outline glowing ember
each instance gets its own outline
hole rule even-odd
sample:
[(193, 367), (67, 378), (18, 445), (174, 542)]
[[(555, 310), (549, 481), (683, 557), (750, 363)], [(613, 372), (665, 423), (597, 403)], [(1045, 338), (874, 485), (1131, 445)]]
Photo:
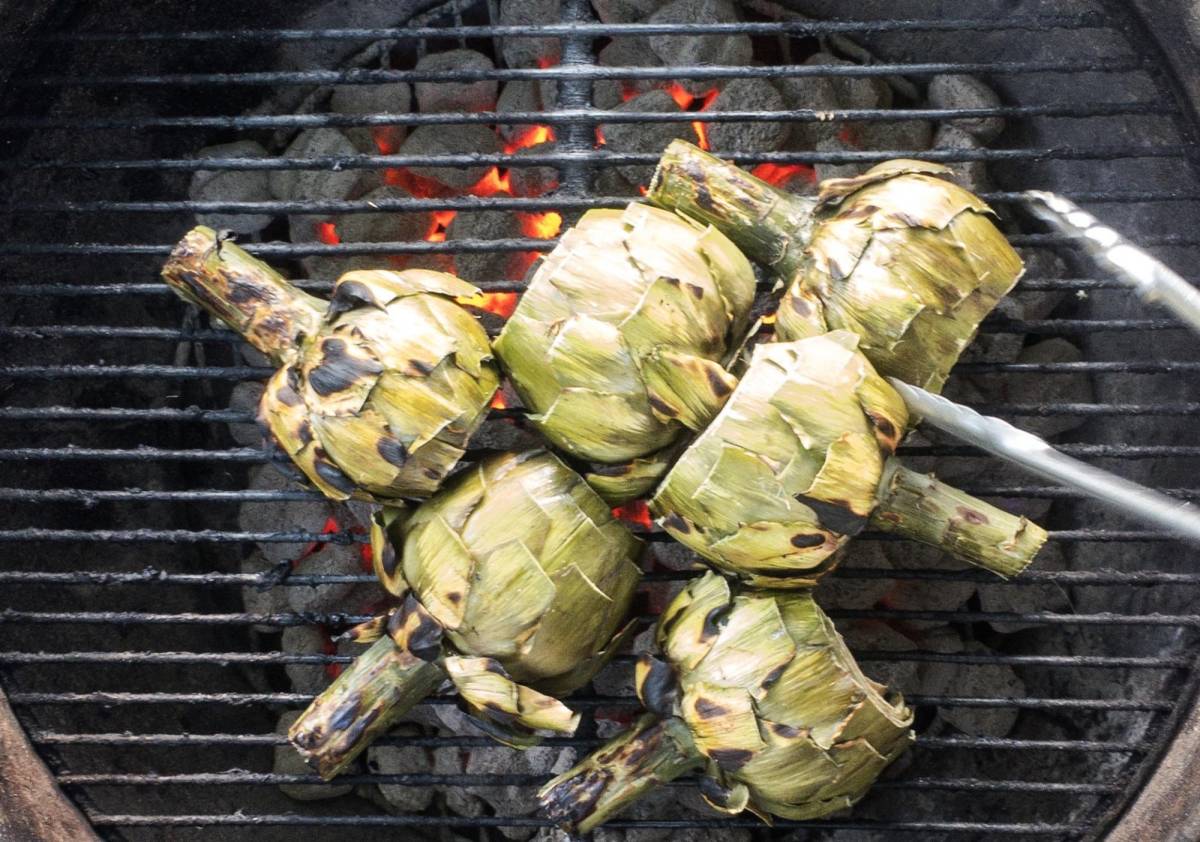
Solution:
[(447, 230), (449, 225), (456, 215), (456, 211), (448, 210), (432, 211), (432, 219), (430, 228), (424, 239), (428, 242), (444, 242), (447, 237)]
[(680, 84), (676, 82), (670, 85), (666, 90), (676, 102), (680, 109), (685, 111), (689, 109), (695, 97)]
[[(676, 82), (671, 84), (666, 90), (683, 111), (705, 111), (715, 99), (720, 91), (716, 88), (710, 89), (700, 96), (696, 96), (687, 91), (682, 85)], [(707, 128), (705, 123), (694, 120), (691, 124), (696, 135), (700, 148), (706, 150), (710, 148), (707, 135)]]
[(531, 147), (543, 143), (554, 141), (556, 138), (552, 128), (545, 125), (533, 125), (524, 130), (515, 138), (504, 146), (505, 154), (512, 154), (521, 149)]
[(384, 173), (385, 183), (391, 186), (400, 187), (414, 197), (419, 198), (441, 198), (454, 195), (454, 191), (434, 180), (417, 175), (406, 168), (388, 168)]
[(508, 404), (507, 397), (505, 396), (503, 388), (499, 388), (493, 396), (489, 404), (491, 409), (504, 409), (508, 408)]
[(482, 179), (466, 191), (474, 196), (485, 197), (500, 193), (506, 193), (511, 195), (512, 191), (509, 174), (506, 170), (502, 176), (497, 167), (492, 166)]
[(562, 224), (562, 216), (556, 212), (548, 212), (540, 214), (520, 214), (522, 221), (522, 227), (527, 236), (542, 239), (549, 239), (558, 235)]
[[(322, 652), (326, 655), (333, 655), (337, 654), (337, 647), (332, 638), (327, 628), (321, 627), (321, 633), (323, 637)], [(331, 679), (337, 679), (343, 670), (344, 665), (340, 663), (325, 663), (324, 670), (327, 676)]]
[(334, 223), (330, 222), (319, 222), (314, 225), (315, 236), (317, 240), (323, 244), (336, 245), (341, 242)]
[[(693, 121), (692, 126), (697, 136), (700, 148), (704, 150), (709, 150), (710, 148), (707, 131), (707, 124), (699, 121)], [(702, 111), (706, 110), (715, 99), (719, 92), (715, 87), (706, 92), (703, 96), (699, 98), (701, 103), (699, 108), (694, 110)]]
[(617, 507), (612, 510), (613, 515), (617, 518), (624, 521), (645, 531), (650, 531), (652, 527), (652, 520), (646, 502), (639, 500), (635, 500)]
[(861, 136), (855, 127), (848, 125), (843, 125), (839, 130), (837, 134), (837, 138), (846, 144), (857, 148), (861, 148), (862, 144)]
[(469, 297), (460, 297), (456, 299), (459, 304), (479, 309), (507, 319), (515, 309), (519, 295), (514, 292), (508, 292), (486, 293), (482, 292)]
[(761, 323), (765, 326), (774, 325), (777, 317), (775, 313), (773, 313), (768, 315), (764, 315), (761, 319)]
[(752, 175), (776, 187), (784, 187), (795, 179), (801, 179), (810, 183), (816, 183), (817, 178), (815, 169), (809, 166), (800, 164), (786, 164), (764, 163), (754, 167), (751, 171)]

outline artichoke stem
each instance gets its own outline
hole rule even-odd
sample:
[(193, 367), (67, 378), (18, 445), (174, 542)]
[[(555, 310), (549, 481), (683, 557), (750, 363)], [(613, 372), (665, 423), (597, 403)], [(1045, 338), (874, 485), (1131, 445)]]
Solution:
[(653, 177), (647, 196), (652, 203), (712, 225), (728, 237), (748, 256), (772, 270), (778, 277), (790, 278), (800, 266), (810, 238), (816, 201), (782, 192), (734, 165), (718, 158), (685, 141), (675, 140), (665, 151)]
[(277, 363), (289, 362), (296, 357), (302, 338), (316, 334), (327, 306), (325, 302), (298, 289), (265, 263), (256, 259), (235, 244), (225, 241), (212, 229), (199, 225), (187, 233), (174, 248), (162, 272), (165, 282), (185, 299), (203, 308), (239, 333), (256, 348)]
[(437, 688), (446, 676), (438, 666), (396, 646), (391, 637), (385, 635), (357, 658), (308, 708), (293, 724), (288, 735), (289, 740), (312, 767), (327, 780), (337, 775), (377, 737), (384, 733), (402, 716)]
[(909, 470), (892, 457), (886, 465), (880, 485), (879, 504), (871, 516), (871, 526), (880, 531), (896, 534), (940, 548), (960, 559), (985, 568), (1006, 578), (1019, 574), (1030, 564), (1048, 537), (1047, 532), (1024, 517), (1008, 513), (948, 485), (932, 476)]
[(539, 793), (539, 801), (546, 816), (564, 828), (581, 833), (587, 833), (651, 790), (686, 773), (703, 767), (704, 759), (694, 745), (683, 722), (673, 717), (665, 720), (646, 714), (629, 730), (619, 735), (571, 769), (547, 783)]

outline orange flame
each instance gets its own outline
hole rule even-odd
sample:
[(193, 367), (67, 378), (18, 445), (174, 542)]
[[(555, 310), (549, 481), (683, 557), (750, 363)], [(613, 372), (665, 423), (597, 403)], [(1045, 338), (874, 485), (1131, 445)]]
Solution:
[(646, 531), (651, 531), (653, 524), (646, 502), (639, 500), (635, 500), (617, 507), (612, 510), (614, 517), (641, 528)]
[(467, 192), (474, 196), (484, 197), (503, 192), (511, 195), (512, 191), (510, 177), (506, 170), (502, 176), (497, 166), (493, 166), (487, 172), (476, 184), (469, 188)]
[[(717, 88), (711, 88), (699, 97), (688, 92), (679, 82), (673, 82), (666, 89), (682, 111), (704, 111), (710, 106), (720, 92)], [(707, 127), (705, 123), (694, 120), (691, 124), (696, 135), (699, 147), (705, 150), (710, 149), (707, 133)]]
[(489, 293), (481, 292), (472, 296), (456, 298), (456, 302), (464, 306), (473, 307), (507, 319), (515, 309), (519, 295), (514, 292), (503, 292)]
[(502, 386), (493, 396), (489, 404), (490, 408), (495, 409), (503, 409), (508, 408), (508, 402), (503, 390)]
[(512, 154), (521, 149), (530, 147), (547, 142), (554, 141), (556, 137), (553, 130), (549, 125), (531, 125), (525, 130), (519, 133), (515, 138), (505, 145), (504, 150), (506, 154)]
[(810, 183), (815, 183), (817, 179), (815, 169), (810, 166), (799, 164), (777, 164), (768, 162), (758, 165), (751, 170), (752, 175), (776, 187), (784, 187), (794, 179), (801, 178)]
[(314, 227), (315, 235), (318, 241), (324, 244), (333, 245), (340, 244), (341, 241), (334, 223), (326, 221), (315, 223)]
[(457, 212), (452, 210), (432, 211), (432, 218), (430, 228), (424, 239), (428, 242), (444, 242), (447, 237), (447, 230), (449, 225), (455, 217)]

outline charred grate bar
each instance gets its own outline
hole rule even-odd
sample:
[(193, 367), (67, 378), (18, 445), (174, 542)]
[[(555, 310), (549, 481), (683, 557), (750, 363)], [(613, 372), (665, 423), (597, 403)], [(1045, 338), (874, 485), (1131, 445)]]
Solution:
[[(0, 129), (11, 150), (0, 163), (0, 264), (11, 311), (0, 315), (0, 382), (11, 396), (0, 409), (0, 541), (3, 545), (0, 680), (59, 779), (106, 839), (141, 839), (145, 831), (216, 840), (290, 838), (300, 826), (334, 839), (371, 840), (465, 828), (489, 840), (546, 827), (537, 817), (486, 807), (482, 815), (387, 815), (365, 801), (289, 802), (278, 786), (322, 787), (312, 774), (273, 769), (274, 720), (313, 696), (294, 687), (288, 669), (334, 670), (351, 659), (344, 651), (283, 649), (283, 632), (337, 629), (366, 613), (289, 609), (285, 597), (324, 588), (370, 586), (370, 573), (245, 572), (246, 553), (326, 545), (358, 551), (364, 536), (340, 522), (240, 524), (239, 512), (322, 504), (306, 489), (254, 487), (248, 479), (270, 454), (230, 438), (229, 428), (250, 424), (253, 412), (226, 399), (270, 372), (242, 355), (236, 336), (185, 313), (153, 273), (175, 237), (199, 215), (276, 220), (242, 242), (319, 293), (330, 287), (308, 260), (407, 255), (425, 259), (547, 252), (558, 240), (546, 233), (363, 242), (289, 241), (285, 217), (455, 213), (577, 214), (627, 202), (604, 177), (657, 159), (652, 151), (619, 151), (596, 142), (597, 127), (843, 126), (889, 130), (1001, 119), (1010, 131), (978, 149), (880, 147), (727, 152), (745, 166), (859, 167), (904, 154), (994, 174), (983, 196), (1001, 210), (1018, 246), (1060, 261), (1033, 267), (1018, 293), (1064, 296), (1054, 313), (998, 313), (983, 325), (981, 348), (1068, 341), (1079, 357), (969, 357), (956, 371), (972, 383), (1003, 382), (1005, 393), (967, 395), (965, 402), (1024, 424), (1061, 424), (1061, 447), (1195, 500), (1200, 448), (1180, 432), (1200, 407), (1200, 360), (1179, 323), (1125, 302), (1120, 288), (1078, 259), (1069, 239), (1021, 226), (1020, 188), (1050, 187), (1097, 208), (1195, 277), (1200, 190), (1191, 117), (1155, 49), (1122, 12), (1081, 0), (1052, 15), (1007, 16), (1003, 3), (981, 0), (955, 14), (870, 18), (868, 0), (837, 9), (850, 20), (765, 20), (767, 3), (745, 0), (749, 19), (734, 23), (595, 23), (588, 0), (565, 0), (557, 21), (504, 26), (467, 2), (397, 25), (328, 25), (230, 9), (227, 31), (195, 19), (141, 21), (130, 36), (98, 12), (72, 28), (1, 41), (29, 55), (9, 78)], [(850, 817), (764, 829), (754, 820), (654, 814), (612, 823), (616, 831), (715, 832), (737, 839), (1082, 838), (1101, 830), (1104, 810), (1131, 794), (1133, 777), (1152, 765), (1193, 687), (1199, 579), (1166, 537), (1099, 514), (1075, 493), (1007, 472), (969, 448), (936, 439), (907, 447), (907, 457), (958, 465), (971, 492), (1045, 511), (1056, 561), (1009, 583), (921, 558), (906, 567), (850, 562), (831, 579), (835, 587), (883, 588), (884, 600), (829, 611), (846, 628), (950, 629), (959, 647), (855, 645), (866, 669), (893, 675), (922, 714), (913, 760)], [(893, 84), (919, 93), (932, 78), (960, 72), (984, 76), (1005, 94), (999, 104), (807, 107), (608, 111), (596, 98), (604, 83), (718, 80)], [(188, 183), (202, 174), (263, 179), (435, 166), (557, 171), (557, 188), (547, 193), (264, 198), (191, 196)], [(369, 91), (407, 83), (558, 83), (551, 109), (324, 112), (310, 98), (325, 85)], [(555, 147), (470, 153), (361, 149), (355, 154), (283, 154), (294, 132), (389, 129), (455, 132), (500, 124), (550, 129)], [(748, 36), (775, 51), (760, 64), (605, 65), (596, 54), (609, 41), (660, 35)], [(504, 786), (527, 791), (547, 778), (543, 773), (360, 769), (339, 783), (480, 793)], [(550, 66), (428, 71), (413, 66), (426, 53), (466, 46), (500, 57), (505, 39), (555, 38), (562, 58)], [(547, 748), (589, 750), (603, 742), (595, 729), (637, 707), (628, 688), (593, 688), (575, 697), (587, 723), (577, 737), (547, 739)], [(382, 746), (467, 755), (495, 745), (481, 736), (390, 735)], [(852, 37), (877, 51), (844, 64), (804, 64), (806, 44)], [(692, 574), (662, 565), (646, 576), (645, 604)], [(919, 588), (962, 589), (971, 595), (948, 609), (910, 600)], [(248, 140), (263, 144), (263, 157), (228, 151), (200, 158), (200, 146)], [(1043, 378), (1092, 384), (1088, 394), (1027, 391)], [(252, 610), (246, 593), (283, 593), (283, 608)], [(521, 293), (517, 278), (484, 278), (486, 293)], [(327, 58), (299, 65), (277, 60), (291, 45)], [(488, 423), (519, 426), (521, 410), (501, 409)], [(896, 542), (868, 534), (861, 543), (883, 554)], [(957, 678), (939, 688), (922, 681), (939, 669)], [(425, 711), (449, 711), (452, 699), (434, 698)]]

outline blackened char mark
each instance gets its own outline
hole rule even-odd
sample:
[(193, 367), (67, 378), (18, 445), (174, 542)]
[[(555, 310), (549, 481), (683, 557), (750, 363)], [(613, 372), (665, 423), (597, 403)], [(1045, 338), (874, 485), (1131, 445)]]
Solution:
[[(797, 493), (794, 499), (810, 508), (815, 512), (823, 527), (840, 535), (853, 536), (857, 535), (867, 526), (869, 518), (853, 511), (847, 501), (823, 501)], [(796, 546), (815, 546), (824, 542), (823, 536), (804, 536), (814, 541)]]
[(328, 337), (321, 344), (322, 359), (320, 363), (309, 372), (308, 379), (309, 384), (319, 395), (326, 396), (345, 390), (366, 378), (383, 372), (383, 366), (376, 360), (348, 354), (345, 341), (336, 337)]

